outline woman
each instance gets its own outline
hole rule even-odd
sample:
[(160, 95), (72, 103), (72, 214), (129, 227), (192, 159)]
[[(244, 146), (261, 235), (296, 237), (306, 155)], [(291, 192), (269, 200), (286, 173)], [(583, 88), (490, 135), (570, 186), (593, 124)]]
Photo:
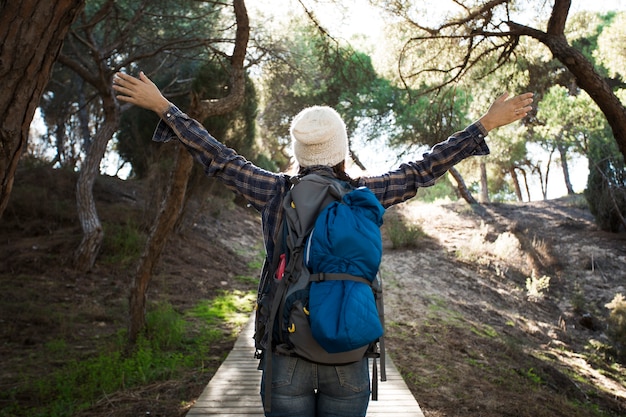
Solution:
[[(511, 98), (505, 93), (498, 98), (481, 118), (460, 132), (454, 134), (425, 153), (422, 160), (402, 164), (396, 169), (381, 175), (351, 179), (345, 172), (345, 161), (348, 155), (348, 140), (344, 122), (336, 111), (327, 106), (315, 106), (304, 109), (293, 119), (290, 130), (294, 154), (301, 173), (316, 170), (326, 171), (339, 178), (351, 182), (355, 187), (367, 186), (385, 208), (404, 201), (416, 195), (418, 188), (430, 186), (451, 167), (467, 157), (490, 153), (485, 138), (490, 130), (523, 119), (531, 109), (533, 93), (527, 93)], [(152, 140), (163, 142), (173, 139), (180, 141), (204, 168), (206, 175), (218, 178), (226, 187), (240, 194), (261, 214), (266, 256), (260, 287), (264, 288), (264, 278), (271, 275), (267, 267), (273, 258), (275, 243), (276, 229), (282, 218), (281, 201), (291, 185), (288, 174), (270, 172), (256, 166), (211, 136), (201, 124), (187, 116), (165, 98), (151, 80), (141, 72), (138, 78), (122, 73), (116, 74), (113, 87), (117, 92), (118, 99), (155, 112), (161, 118)], [(336, 416), (348, 417), (365, 416), (370, 394), (367, 358), (351, 364), (336, 366), (315, 364), (298, 357), (277, 354), (259, 338), (259, 347), (272, 355), (272, 368), (271, 411), (265, 414), (270, 417), (295, 416), (309, 417)], [(260, 390), (262, 397), (265, 390), (263, 382)]]

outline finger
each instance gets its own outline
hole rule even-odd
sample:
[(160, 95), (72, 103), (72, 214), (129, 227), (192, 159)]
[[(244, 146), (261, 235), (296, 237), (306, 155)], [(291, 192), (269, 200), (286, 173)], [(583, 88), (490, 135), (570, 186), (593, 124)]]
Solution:
[(507, 92), (505, 92), (499, 96), (496, 100), (496, 102), (502, 103), (507, 101), (508, 96), (509, 98), (509, 93)]
[(517, 119), (521, 118), (526, 117), (528, 113), (532, 110), (532, 107), (528, 106), (524, 107), (515, 109), (515, 115)]
[(122, 87), (126, 87), (129, 83), (126, 79), (122, 77), (118, 74), (116, 74), (113, 78), (113, 86), (116, 87), (120, 86)]
[(121, 85), (113, 85), (113, 89), (119, 93), (120, 93), (127, 96), (132, 94), (132, 90), (128, 88)]
[(137, 84), (138, 82), (137, 78), (121, 72), (117, 72), (114, 78), (114, 83), (126, 87), (131, 87)]
[(145, 83), (147, 84), (154, 85), (154, 83), (147, 77), (143, 71), (140, 71), (139, 76), (140, 80)]
[(516, 97), (516, 99), (520, 106), (525, 106), (533, 102), (533, 98), (534, 94), (529, 92), (530, 93), (525, 93), (520, 95)]
[(116, 95), (116, 99), (123, 102), (127, 102), (133, 104), (134, 104), (134, 100), (132, 97), (121, 95)]

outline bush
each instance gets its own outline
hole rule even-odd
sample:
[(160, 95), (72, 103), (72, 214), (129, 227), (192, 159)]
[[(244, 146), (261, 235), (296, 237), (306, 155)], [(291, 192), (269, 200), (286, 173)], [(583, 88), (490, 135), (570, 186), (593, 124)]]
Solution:
[(618, 361), (622, 363), (626, 363), (626, 301), (622, 294), (617, 294), (611, 302), (605, 306), (611, 310), (608, 320), (608, 335), (612, 342)]
[(614, 140), (604, 141), (597, 140), (590, 141), (589, 162), (590, 167), (587, 188), (584, 193), (592, 213), (598, 226), (605, 231), (618, 232), (626, 215), (626, 171), (623, 157), (618, 151)]
[(147, 237), (138, 226), (131, 221), (124, 224), (108, 223), (104, 223), (105, 236), (101, 253), (103, 261), (112, 264), (116, 264), (124, 266), (131, 264), (138, 260), (146, 243)]
[(410, 248), (417, 248), (422, 244), (424, 239), (427, 235), (419, 225), (409, 223), (407, 220), (397, 217), (391, 217), (385, 220), (386, 229), (390, 240), (391, 240), (393, 249)]

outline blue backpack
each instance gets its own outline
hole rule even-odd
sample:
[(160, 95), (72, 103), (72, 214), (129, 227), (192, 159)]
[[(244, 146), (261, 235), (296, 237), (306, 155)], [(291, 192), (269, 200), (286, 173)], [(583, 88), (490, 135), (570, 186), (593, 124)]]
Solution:
[[(258, 296), (255, 339), (257, 350), (262, 352), (271, 349), (281, 354), (299, 356), (316, 363), (331, 365), (345, 364), (358, 361), (366, 356), (373, 359), (372, 398), (377, 399), (377, 372), (376, 357), (381, 359), (381, 380), (385, 381), (384, 361), (382, 287), (379, 271), (382, 254), (381, 228), (384, 209), (373, 193), (365, 187), (356, 188), (331, 176), (316, 173), (292, 178), (293, 186), (283, 200), (282, 232), (276, 242), (275, 256), (270, 265), (265, 265)], [(265, 361), (265, 408), (269, 412), (271, 379), (271, 355), (262, 355)]]
[(363, 187), (351, 191), (344, 195), (341, 200), (330, 203), (319, 215), (305, 246), (304, 261), (311, 273), (311, 285), (309, 291), (309, 307), (311, 332), (314, 339), (329, 353), (335, 353), (349, 351), (368, 345), (382, 336), (383, 330), (372, 288), (372, 283), (377, 277), (382, 255), (382, 241), (380, 229), (384, 209), (370, 190)]

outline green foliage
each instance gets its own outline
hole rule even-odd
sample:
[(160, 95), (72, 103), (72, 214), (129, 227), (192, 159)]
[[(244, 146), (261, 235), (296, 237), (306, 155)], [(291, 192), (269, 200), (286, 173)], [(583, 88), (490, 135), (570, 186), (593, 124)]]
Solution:
[(101, 256), (104, 261), (111, 264), (118, 264), (122, 266), (126, 266), (136, 261), (141, 254), (146, 242), (146, 235), (135, 223), (131, 221), (126, 223), (104, 223), (104, 228), (105, 236), (101, 253)]
[(534, 129), (534, 133), (538, 136), (543, 147), (548, 150), (557, 148), (567, 150), (571, 149), (584, 155), (588, 149), (588, 143), (592, 138), (603, 137), (606, 133), (606, 120), (596, 104), (591, 99), (588, 94), (582, 91), (576, 95), (571, 95), (567, 88), (560, 86), (552, 86), (537, 105), (537, 118), (541, 121), (542, 125)]
[[(257, 108), (257, 96), (255, 87), (250, 78), (246, 75), (246, 91), (244, 102), (236, 110), (225, 115), (213, 116), (201, 121), (210, 133), (219, 140), (254, 162), (257, 162), (257, 156), (261, 155), (255, 140)], [(131, 162), (134, 174), (141, 179), (148, 174), (150, 166), (161, 156), (156, 154), (159, 146), (150, 141), (159, 118), (151, 112), (136, 108), (131, 108), (122, 115), (118, 137), (117, 150), (123, 159)], [(176, 105), (187, 112), (192, 94), (202, 99), (218, 99), (223, 97), (229, 92), (230, 74), (223, 62), (217, 59), (212, 59), (202, 63), (196, 60), (189, 63), (180, 63), (176, 72), (164, 72), (156, 76), (153, 81), (162, 88), (173, 83), (182, 75), (193, 80), (188, 87), (188, 93), (176, 100)], [(274, 168), (267, 154), (258, 159), (267, 168)]]
[(530, 368), (525, 371), (524, 371), (523, 375), (531, 381), (534, 385), (539, 386), (540, 386), (544, 384), (542, 377), (538, 374), (534, 368)]
[(425, 145), (431, 146), (444, 140), (454, 132), (462, 129), (468, 123), (467, 114), (472, 98), (462, 88), (456, 87), (441, 91), (439, 94), (422, 95), (419, 90), (409, 90), (405, 92), (397, 91), (392, 96), (393, 101), (389, 104), (393, 109), (392, 120), (388, 142), (391, 147), (397, 149), (402, 149), (407, 146), (416, 145), (420, 146)]
[[(125, 342), (127, 338), (124, 332), (120, 332), (115, 343), (104, 345), (102, 351), (90, 357), (72, 359), (51, 375), (43, 375), (37, 380), (0, 393), (0, 401), (8, 405), (0, 412), (0, 416), (25, 415), (36, 417), (69, 417), (88, 407), (100, 398), (116, 391), (178, 376), (186, 369), (202, 367), (208, 351), (214, 343), (224, 338), (225, 325), (231, 326), (241, 324), (241, 317), (249, 317), (255, 295), (238, 292), (225, 293), (215, 299), (196, 307), (187, 315), (176, 312), (170, 304), (159, 304), (150, 309), (146, 316), (146, 330), (132, 350), (128, 352)], [(50, 355), (61, 358), (67, 355), (68, 344), (62, 340), (49, 341), (46, 347)], [(34, 409), (22, 410), (17, 399), (24, 395), (33, 396), (42, 406)], [(204, 320), (196, 320), (198, 310)]]
[(175, 311), (171, 304), (167, 303), (161, 303), (156, 305), (153, 309), (146, 314), (146, 333), (155, 345), (165, 349), (169, 349), (181, 345), (184, 340), (187, 323), (183, 319), (179, 313)]
[[(184, 0), (175, 3), (157, 0), (139, 6), (133, 1), (114, 1), (91, 0), (86, 2), (83, 12), (78, 16), (65, 40), (62, 55), (76, 66), (56, 64), (51, 80), (46, 89), (40, 106), (52, 145), (57, 154), (55, 160), (62, 166), (75, 169), (103, 121), (102, 97), (111, 97), (110, 79), (115, 71), (122, 70), (137, 76), (139, 68), (159, 82), (163, 79), (168, 81), (166, 96), (189, 91), (189, 83), (181, 80), (190, 80), (189, 69), (195, 68), (207, 54), (207, 43), (219, 29), (220, 17), (224, 6), (213, 3)], [(153, 130), (155, 123), (140, 123), (150, 117), (135, 109), (126, 118), (123, 129), (131, 128), (130, 134), (121, 134), (120, 153), (134, 164), (135, 175), (144, 176), (153, 151), (148, 144), (150, 138), (148, 130)], [(90, 77), (84, 77), (71, 68), (79, 67)]]
[[(255, 121), (257, 114), (257, 97), (255, 87), (250, 78), (246, 75), (245, 82), (246, 93), (243, 104), (234, 111), (228, 114), (210, 117), (202, 122), (212, 135), (225, 144), (251, 160), (258, 152), (255, 148)], [(222, 62), (215, 59), (206, 62), (196, 71), (192, 85), (192, 90), (199, 98), (221, 99), (229, 93), (231, 75)]]
[[(303, 108), (314, 105), (327, 105), (336, 109), (341, 115), (346, 125), (349, 137), (360, 136), (367, 142), (384, 136), (395, 129), (393, 113), (401, 101), (396, 99), (402, 94), (400, 90), (392, 86), (389, 81), (378, 76), (373, 66), (371, 57), (329, 37), (316, 26), (306, 22), (296, 21), (282, 34), (280, 53), (270, 56), (263, 66), (262, 94), (265, 107), (260, 121), (264, 134), (278, 139), (278, 145), (269, 148), (271, 156), (282, 169), (288, 164), (290, 142), (289, 125), (292, 118)], [(350, 148), (358, 156), (358, 149)]]
[(584, 194), (597, 224), (602, 230), (614, 232), (619, 231), (622, 225), (621, 220), (626, 214), (626, 168), (623, 157), (617, 148), (616, 143), (608, 133), (604, 138), (597, 137), (589, 141), (589, 158), (590, 166), (587, 187)]
[(573, 308), (576, 313), (582, 313), (586, 311), (588, 304), (585, 294), (579, 283), (577, 281), (574, 292), (572, 295), (571, 303)]
[(256, 300), (256, 293), (252, 291), (246, 292), (236, 290), (231, 292), (223, 291), (221, 295), (211, 300), (207, 300), (198, 304), (189, 313), (191, 316), (202, 319), (209, 324), (215, 324), (222, 321), (241, 324), (247, 320)]
[(619, 77), (623, 80), (626, 80), (626, 50), (624, 47), (624, 40), (626, 37), (626, 13), (622, 12), (618, 14), (610, 13), (605, 18), (611, 22), (602, 32), (597, 39), (598, 49), (593, 51), (594, 57), (604, 65), (608, 70), (610, 76), (615, 77)]
[(117, 138), (116, 150), (122, 159), (129, 162), (132, 167), (132, 175), (136, 178), (144, 178), (148, 175), (150, 166), (155, 163), (159, 156), (158, 151), (159, 145), (155, 143), (151, 140), (155, 127), (160, 119), (152, 112), (147, 111), (138, 107), (133, 107), (122, 113), (116, 140)]
[(498, 332), (492, 327), (488, 325), (480, 325), (479, 327), (472, 325), (470, 328), (471, 332), (477, 335), (477, 336), (484, 337), (492, 339), (494, 339), (498, 337)]
[(413, 248), (418, 248), (423, 244), (426, 237), (428, 236), (419, 225), (410, 223), (407, 220), (397, 216), (390, 216), (389, 218), (385, 218), (385, 229), (394, 249)]
[(436, 182), (434, 186), (419, 188), (416, 198), (422, 201), (430, 203), (440, 200), (454, 200), (458, 199), (456, 187), (449, 181), (449, 176), (445, 175)]
[(606, 76), (608, 71), (602, 66), (603, 61), (602, 57), (598, 55), (599, 39), (601, 35), (607, 28), (614, 17), (616, 13), (610, 13), (606, 15), (602, 15), (590, 12), (580, 12), (571, 16), (567, 21), (566, 30), (568, 38), (571, 42), (571, 45), (582, 53), (594, 66), (601, 75)]
[(626, 300), (622, 294), (617, 294), (611, 302), (607, 306), (610, 310), (610, 314), (608, 320), (608, 334), (612, 342), (616, 357), (622, 364), (626, 363)]

